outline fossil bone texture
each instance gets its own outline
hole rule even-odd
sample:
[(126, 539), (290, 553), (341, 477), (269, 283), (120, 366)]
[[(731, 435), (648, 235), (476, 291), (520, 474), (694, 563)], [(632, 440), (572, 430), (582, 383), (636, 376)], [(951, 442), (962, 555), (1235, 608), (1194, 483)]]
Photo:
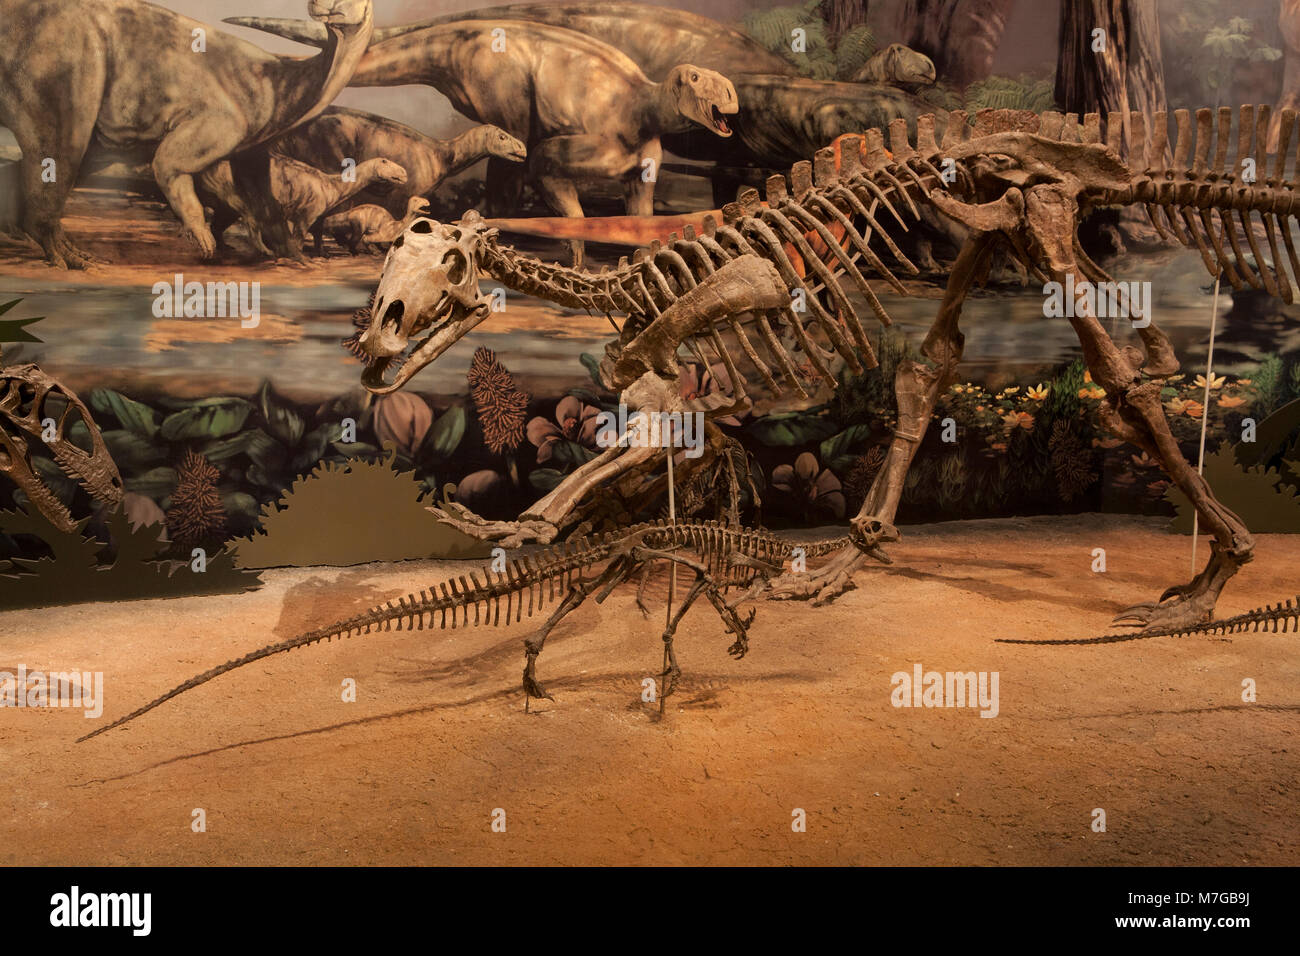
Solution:
[[(1155, 323), (1134, 323), (1139, 347), (1113, 342), (1088, 299), (1088, 283), (1111, 281), (1078, 242), (1078, 224), (1094, 208), (1142, 205), (1157, 229), (1199, 252), (1210, 274), (1223, 274), (1234, 287), (1263, 288), (1289, 302), (1300, 273), (1289, 225), (1300, 207), (1283, 172), (1290, 158), (1297, 114), (1284, 110), (1277, 154), (1265, 154), (1269, 108), (1174, 113), (1177, 135), (1169, 162), (1166, 115), (1158, 112), (1148, 132), (1141, 113), (1129, 116), (1130, 154), (1119, 154), (1123, 115), (1088, 116), (982, 110), (972, 126), (954, 112), (939, 143), (933, 117), (920, 117), (914, 139), (903, 120), (839, 140), (840, 163), (830, 147), (767, 182), (765, 198), (748, 188), (699, 234), (690, 229), (599, 273), (540, 262), (499, 243), (496, 233), (471, 213), (454, 225), (419, 218), (400, 236), (387, 260), (368, 323), (352, 344), (368, 364), (362, 383), (374, 393), (392, 392), (489, 316), (478, 280), (483, 277), (566, 306), (624, 318), (601, 366), (602, 379), (632, 409), (656, 413), (696, 410), (679, 398), (679, 353), (725, 365), (738, 405), (746, 399), (742, 366), (778, 394), (784, 386), (804, 395), (796, 363), (808, 366), (830, 387), (836, 386), (826, 360), (836, 354), (855, 372), (874, 363), (871, 346), (850, 292), (857, 292), (880, 322), (890, 322), (870, 280), (907, 293), (897, 274), (916, 271), (891, 237), (928, 208), (967, 231), (918, 361), (903, 362), (894, 377), (900, 417), (886, 459), (853, 525), (854, 544), (818, 572), (774, 581), (777, 594), (828, 600), (850, 586), (853, 570), (898, 534), (892, 524), (907, 473), (941, 393), (955, 380), (964, 340), (958, 324), (965, 295), (986, 274), (992, 253), (1000, 245), (1032, 275), (1076, 290), (1072, 324), (1094, 381), (1106, 392), (1102, 412), (1109, 429), (1154, 456), (1194, 506), (1213, 542), (1208, 563), (1193, 581), (1119, 615), (1151, 631), (1209, 621), (1224, 583), (1253, 555), (1254, 539), (1239, 517), (1223, 506), (1178, 450), (1159, 398), (1161, 381), (1179, 370), (1170, 342)], [(663, 459), (662, 449), (610, 447), (571, 474), (516, 522), (489, 522), (461, 514), (446, 518), (477, 536), (513, 543), (530, 538), (548, 541), (580, 521), (583, 503), (603, 486)], [(1271, 254), (1266, 258), (1255, 234), (1261, 228)], [(707, 408), (710, 418), (735, 410)]]
[(738, 605), (761, 596), (770, 579), (797, 550), (804, 558), (815, 560), (846, 546), (847, 538), (807, 543), (791, 542), (764, 532), (729, 528), (715, 522), (674, 524), (659, 522), (635, 527), (620, 533), (570, 541), (507, 563), (503, 571), (488, 571), (450, 579), (431, 589), (391, 601), (350, 618), (261, 648), (204, 672), (128, 714), (80, 738), (85, 740), (127, 723), (180, 694), (254, 661), (312, 644), (379, 631), (421, 630), (437, 626), (500, 625), (519, 621), (554, 606), (538, 633), (525, 640), (524, 699), (552, 697), (536, 679), (535, 663), (551, 630), (591, 595), (600, 603), (618, 586), (640, 574), (636, 603), (642, 608), (647, 577), (656, 561), (682, 569), (685, 588), (661, 635), (665, 649), (665, 669), (661, 676), (661, 695), (669, 695), (681, 675), (672, 641), (682, 618), (697, 599), (703, 596), (719, 614), (727, 634), (735, 638), (727, 651), (738, 660), (748, 652), (748, 628), (755, 614), (740, 615)]
[[(111, 506), (122, 502), (124, 490), (120, 474), (88, 409), (72, 391), (56, 381), (34, 364), (0, 368), (0, 473), (9, 478), (52, 525), (68, 534), (78, 526), (63, 502), (48, 488), (32, 465), (32, 450), (40, 446), (46, 447), (66, 476), (75, 480), (91, 497)], [(74, 441), (69, 431), (79, 422), (84, 426)]]

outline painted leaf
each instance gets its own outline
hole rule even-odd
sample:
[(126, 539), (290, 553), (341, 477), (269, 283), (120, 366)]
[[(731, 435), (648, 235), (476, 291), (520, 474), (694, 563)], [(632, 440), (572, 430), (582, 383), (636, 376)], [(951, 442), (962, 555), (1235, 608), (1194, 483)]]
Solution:
[(148, 439), (153, 439), (158, 433), (158, 415), (152, 408), (128, 398), (113, 390), (101, 388), (91, 389), (89, 396), (89, 405), (94, 411), (114, 416), (122, 428)]
[(295, 447), (301, 439), (306, 429), (306, 424), (301, 416), (293, 408), (282, 402), (272, 389), (269, 381), (264, 381), (257, 396), (258, 406), (270, 434), (288, 447)]
[(466, 427), (467, 417), (464, 407), (454, 406), (440, 417), (429, 432), (427, 439), (427, 447), (435, 459), (447, 459), (453, 454), (463, 438)]
[(248, 401), (236, 398), (216, 398), (202, 401), (169, 415), (162, 423), (161, 434), (168, 441), (195, 439), (218, 438), (233, 434), (243, 426), (253, 407)]

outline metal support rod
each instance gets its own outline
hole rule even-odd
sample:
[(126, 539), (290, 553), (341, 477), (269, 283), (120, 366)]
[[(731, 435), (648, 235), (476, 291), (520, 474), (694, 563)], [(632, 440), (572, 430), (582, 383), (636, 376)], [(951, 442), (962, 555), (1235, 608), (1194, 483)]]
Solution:
[[(1221, 271), (1216, 275), (1213, 294), (1209, 344), (1205, 375), (1205, 388), (1197, 470), (1198, 476), (1203, 474), (1206, 440), (1213, 373), (1213, 363), (1217, 324), (1217, 303), (1219, 294)], [(1197, 551), (1199, 528), (1199, 513), (1193, 510), (1193, 533), (1191, 563), (1193, 577), (1197, 572)]]

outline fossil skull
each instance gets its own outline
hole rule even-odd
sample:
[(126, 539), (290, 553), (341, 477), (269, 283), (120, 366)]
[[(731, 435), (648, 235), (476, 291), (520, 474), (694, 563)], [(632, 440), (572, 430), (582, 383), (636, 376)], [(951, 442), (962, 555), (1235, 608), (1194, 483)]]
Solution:
[[(68, 533), (77, 526), (67, 508), (43, 482), (32, 466), (32, 449), (45, 444), (62, 470), (92, 497), (106, 504), (121, 502), (123, 495), (122, 479), (88, 410), (75, 394), (48, 376), (36, 365), (29, 364), (0, 369), (0, 472), (13, 481), (29, 500), (53, 525)], [(72, 431), (78, 420), (84, 425), (84, 430)]]
[(387, 394), (396, 390), (489, 316), (491, 298), (479, 291), (480, 259), (485, 244), (496, 232), (487, 228), (477, 213), (467, 213), (458, 224), (444, 224), (426, 217), (416, 218), (394, 242), (386, 259), (367, 327), (356, 338), (356, 352), (367, 364), (361, 383), (373, 394)]

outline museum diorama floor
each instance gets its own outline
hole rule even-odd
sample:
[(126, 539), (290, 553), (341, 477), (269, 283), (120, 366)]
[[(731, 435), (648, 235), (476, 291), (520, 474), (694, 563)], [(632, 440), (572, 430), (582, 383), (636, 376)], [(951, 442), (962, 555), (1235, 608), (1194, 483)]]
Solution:
[[(1300, 789), (1300, 643), (1293, 632), (1163, 638), (1099, 646), (1040, 647), (995, 643), (995, 638), (1084, 637), (1107, 632), (1114, 613), (1189, 577), (1191, 538), (1167, 534), (1160, 519), (1088, 515), (910, 526), (892, 550), (896, 564), (860, 572), (855, 589), (831, 605), (760, 603), (747, 658), (733, 662), (719, 618), (706, 605), (690, 611), (676, 644), (685, 679), (664, 710), (643, 700), (643, 681), (660, 670), (664, 583), (653, 584), (647, 621), (628, 590), (578, 609), (554, 631), (539, 662), (539, 677), (555, 697), (523, 713), (521, 640), (540, 624), (370, 634), (271, 657), (216, 679), (103, 736), (73, 744), (97, 723), (70, 709), (0, 709), (0, 861), (10, 864), (1296, 864), (1300, 858), (1297, 806)], [(261, 646), (443, 580), (457, 565), (429, 562), (267, 572), (265, 588), (238, 596), (0, 612), (0, 670), (103, 671), (105, 721), (117, 718), (195, 674)], [(1229, 586), (1219, 609), (1224, 616), (1295, 595), (1300, 536), (1260, 536), (1257, 558)], [(903, 708), (894, 678), (921, 672), (974, 672), (997, 678), (996, 717), (937, 695)], [(1095, 549), (1104, 549), (1106, 571), (1094, 572)]]

